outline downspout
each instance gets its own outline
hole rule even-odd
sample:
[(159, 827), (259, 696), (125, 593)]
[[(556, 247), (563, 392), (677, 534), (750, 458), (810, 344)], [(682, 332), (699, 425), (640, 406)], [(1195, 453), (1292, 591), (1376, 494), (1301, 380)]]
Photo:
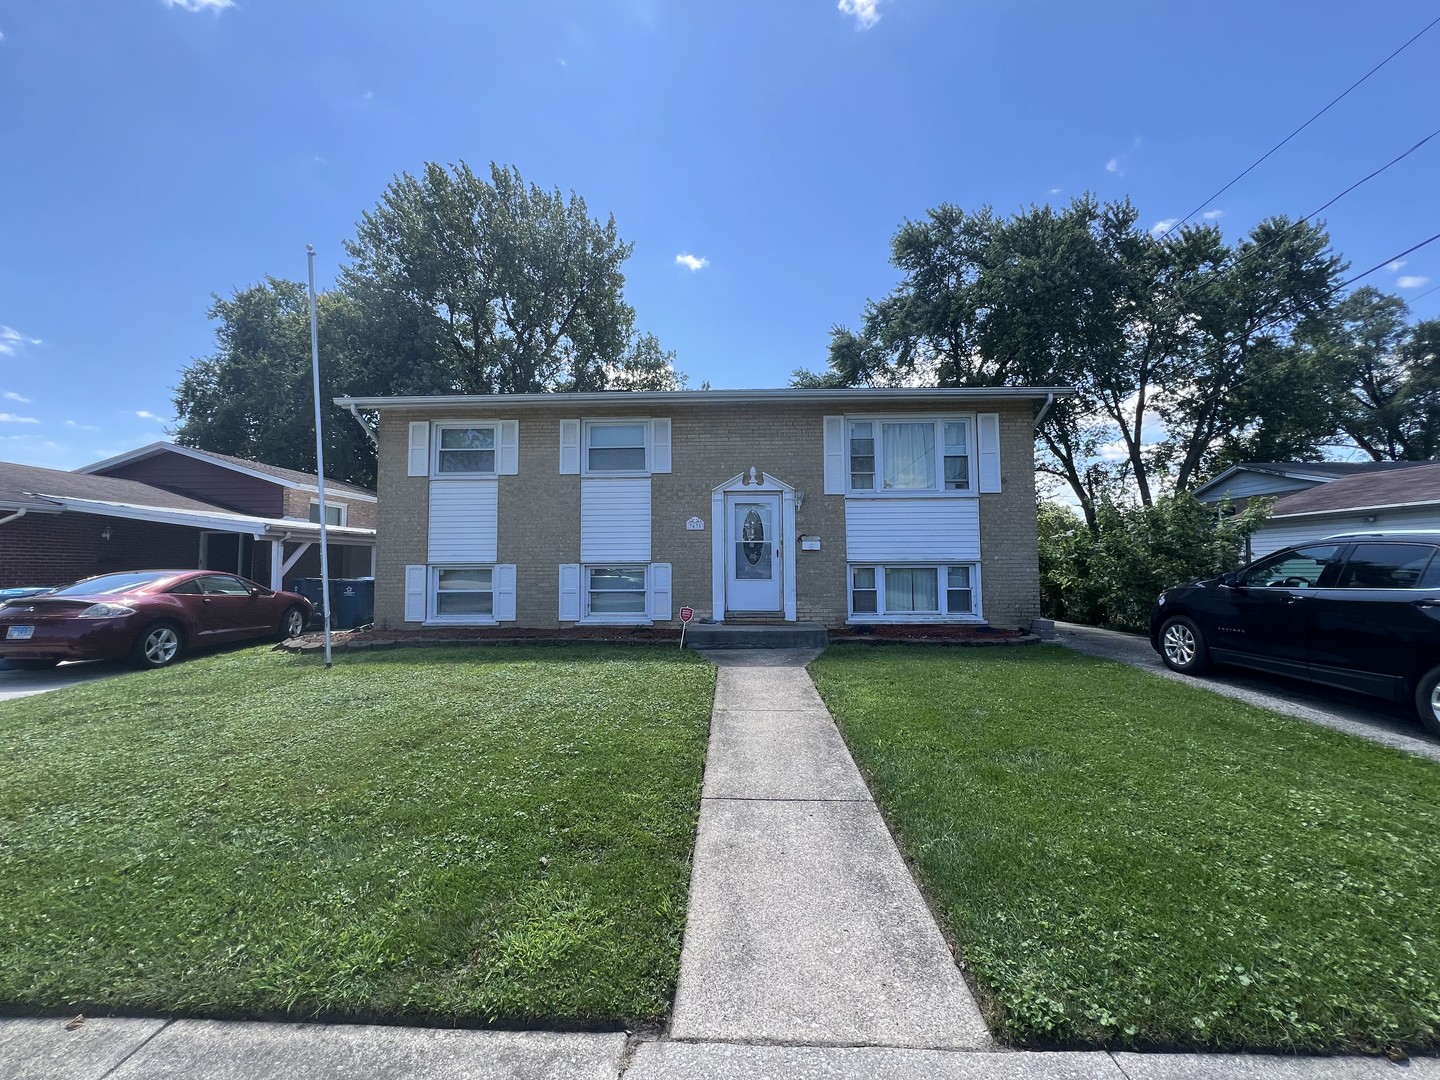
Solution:
[(360, 426), (370, 444), (378, 448), (378, 443), (374, 433), (368, 424), (360, 415), (356, 406), (352, 403), (347, 403), (348, 411)]
[(1055, 395), (1053, 392), (1048, 394), (1046, 400), (1039, 413), (1034, 420), (1034, 429), (1038, 430), (1055, 401)]
[(3, 525), (25, 516), (27, 512), (27, 508), (22, 508), (0, 520), (0, 525)]

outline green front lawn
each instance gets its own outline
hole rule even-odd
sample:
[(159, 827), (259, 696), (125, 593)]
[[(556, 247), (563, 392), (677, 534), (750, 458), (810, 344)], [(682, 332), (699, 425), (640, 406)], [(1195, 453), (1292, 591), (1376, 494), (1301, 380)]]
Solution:
[(1387, 1048), (1440, 1049), (1440, 766), (1056, 646), (1000, 650), (851, 646), (830, 649), (811, 672), (981, 992), (991, 1026), (1014, 1043), (1336, 1052)]
[(531, 1022), (569, 1026), (653, 1020), (668, 1012), (678, 966), (713, 679), (709, 664), (677, 649), (605, 647), (475, 648), (345, 655), (329, 673), (316, 661), (252, 648), (0, 706), (0, 1012), (81, 1007), (196, 1015), (361, 1017), (434, 1022)]

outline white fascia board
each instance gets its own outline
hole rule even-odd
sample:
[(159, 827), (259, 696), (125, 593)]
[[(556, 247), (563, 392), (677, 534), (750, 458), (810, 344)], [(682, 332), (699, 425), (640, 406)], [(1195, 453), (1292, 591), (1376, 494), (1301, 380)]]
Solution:
[[(319, 524), (289, 519), (272, 519), (225, 513), (175, 509), (57, 496), (45, 496), (54, 501), (61, 509), (102, 516), (169, 524), (219, 531), (249, 534), (259, 538), (273, 538), (288, 535), (292, 538), (320, 538)], [(351, 543), (375, 543), (375, 530), (351, 527), (329, 526), (326, 533), (333, 539)]]
[[(284, 488), (319, 493), (318, 484), (306, 484), (295, 481), (219, 459), (202, 451), (168, 442), (162, 441), (73, 470), (78, 473), (95, 474), (107, 469), (152, 457), (163, 452), (171, 452), (246, 476), (275, 484)], [(337, 489), (333, 493), (337, 501), (341, 498), (370, 502), (377, 502), (377, 496), (345, 489)], [(327, 487), (327, 501), (332, 492)]]
[(1354, 507), (1334, 508), (1283, 514), (1273, 514), (1266, 522), (1326, 516), (1336, 516), (1373, 513), (1379, 511), (1384, 511), (1417, 508), (1440, 508), (1440, 500), (1430, 499), (1414, 502), (1401, 502)]
[(1048, 396), (1067, 397), (1078, 393), (1074, 387), (999, 387), (869, 389), (865, 388), (816, 390), (802, 389), (703, 390), (691, 391), (602, 391), (598, 392), (374, 397), (335, 397), (334, 404), (370, 410), (393, 408), (439, 408), (461, 406), (484, 407), (494, 412), (499, 404), (501, 411), (529, 407), (577, 407), (629, 405), (653, 406), (794, 403), (856, 404), (878, 409), (887, 403), (923, 403), (942, 404), (986, 400), (1045, 400)]

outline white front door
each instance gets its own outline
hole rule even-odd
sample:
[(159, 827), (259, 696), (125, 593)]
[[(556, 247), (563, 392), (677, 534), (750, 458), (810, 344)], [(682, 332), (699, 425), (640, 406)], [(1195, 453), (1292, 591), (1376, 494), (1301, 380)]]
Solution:
[(783, 611), (783, 563), (781, 543), (782, 495), (776, 494), (726, 494), (726, 611), (771, 614)]

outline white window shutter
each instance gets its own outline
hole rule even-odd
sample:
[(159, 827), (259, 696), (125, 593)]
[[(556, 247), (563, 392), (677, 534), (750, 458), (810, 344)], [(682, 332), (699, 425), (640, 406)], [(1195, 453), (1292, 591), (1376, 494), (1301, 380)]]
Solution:
[(672, 472), (671, 423), (670, 419), (651, 419), (651, 473), (668, 473)]
[(977, 416), (979, 462), (978, 489), (979, 493), (998, 493), (1002, 491), (1001, 476), (999, 434), (999, 414), (983, 413)]
[(516, 566), (512, 564), (496, 564), (493, 569), (492, 583), (493, 587), (493, 609), (495, 620), (504, 622), (516, 620)]
[(502, 420), (499, 424), (499, 463), (497, 472), (502, 475), (515, 475), (519, 472), (518, 449), (518, 420)]
[(413, 476), (429, 475), (429, 445), (430, 423), (421, 421), (409, 423), (408, 444), (408, 475)]
[(405, 597), (404, 618), (406, 622), (424, 622), (426, 618), (428, 594), (428, 567), (424, 565), (406, 565), (405, 570)]
[(668, 563), (651, 563), (650, 568), (650, 618), (656, 621), (669, 621), (672, 617), (672, 566)]
[(560, 420), (560, 460), (559, 473), (564, 474), (578, 474), (580, 470), (580, 443), (581, 425), (579, 420)]
[(843, 416), (825, 416), (824, 421), (824, 494), (844, 494), (846, 490), (846, 471), (845, 422)]
[(580, 620), (580, 588), (581, 568), (579, 564), (559, 564), (559, 620), (563, 622), (574, 622)]

